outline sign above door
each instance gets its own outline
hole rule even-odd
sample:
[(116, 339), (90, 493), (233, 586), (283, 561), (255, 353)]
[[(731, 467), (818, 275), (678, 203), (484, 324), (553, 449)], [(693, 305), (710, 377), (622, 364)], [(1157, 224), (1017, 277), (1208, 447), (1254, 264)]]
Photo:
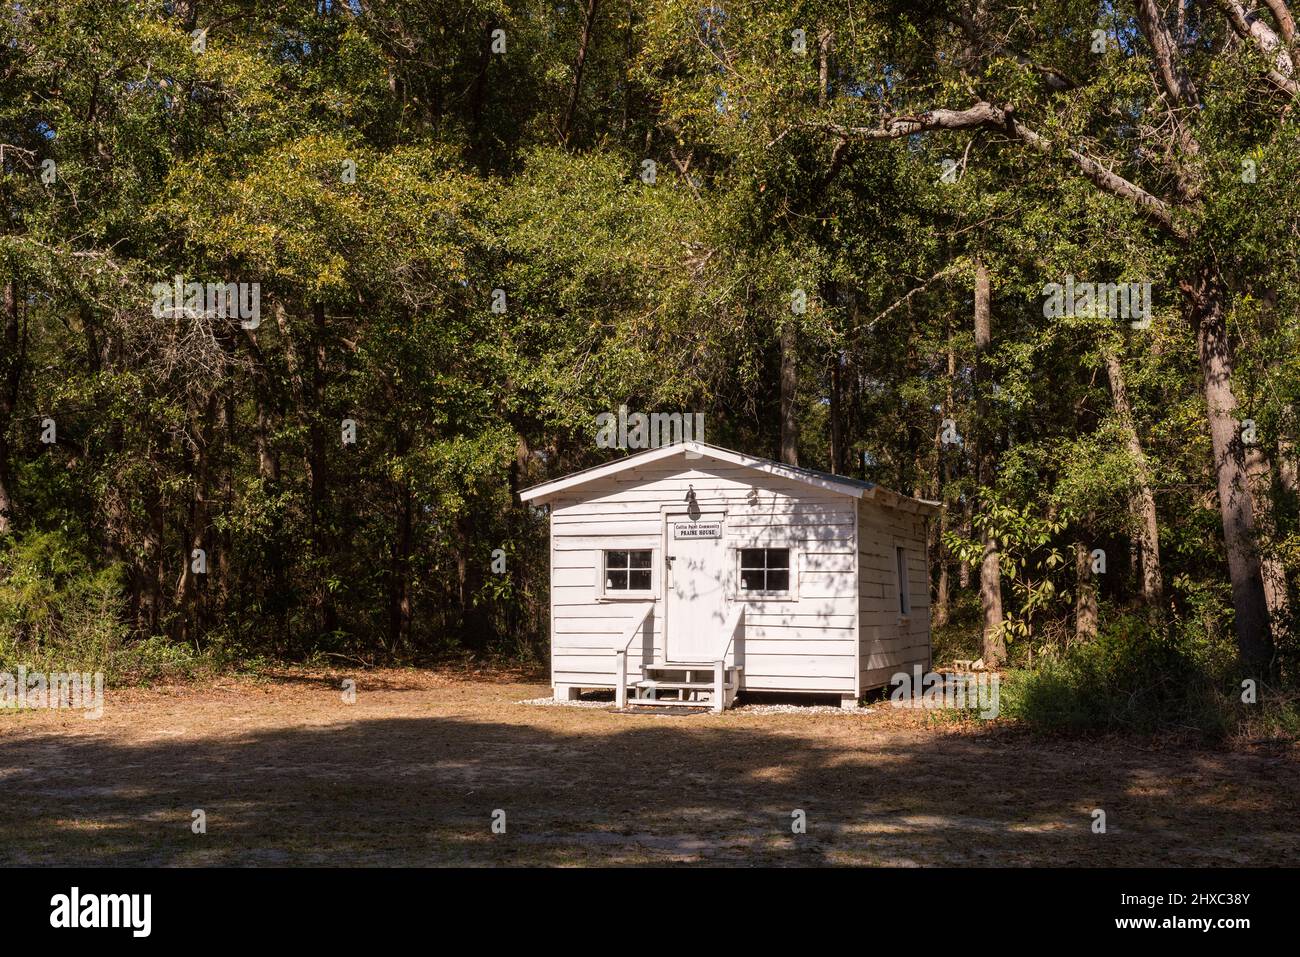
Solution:
[(722, 522), (675, 522), (673, 526), (673, 536), (674, 540), (722, 538)]

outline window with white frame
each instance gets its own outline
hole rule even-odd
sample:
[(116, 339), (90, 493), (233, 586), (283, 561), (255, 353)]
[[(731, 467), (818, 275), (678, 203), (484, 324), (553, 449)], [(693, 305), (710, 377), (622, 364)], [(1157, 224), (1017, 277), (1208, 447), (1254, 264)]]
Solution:
[(608, 550), (604, 552), (603, 591), (606, 595), (615, 597), (638, 593), (650, 593), (653, 587), (652, 562), (652, 550)]
[(791, 556), (789, 548), (740, 548), (739, 553), (739, 574), (740, 590), (742, 594), (778, 594), (789, 593), (791, 585)]
[(898, 545), (895, 549), (896, 555), (896, 568), (898, 591), (899, 614), (905, 616), (910, 614), (910, 599), (906, 552), (904, 547)]

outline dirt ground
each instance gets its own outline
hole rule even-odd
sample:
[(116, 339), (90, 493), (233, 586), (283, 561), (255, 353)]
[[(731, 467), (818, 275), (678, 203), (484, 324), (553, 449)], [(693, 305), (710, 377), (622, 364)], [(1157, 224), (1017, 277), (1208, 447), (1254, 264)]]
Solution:
[[(7, 865), (617, 865), (685, 862), (746, 865), (1280, 865), (1300, 862), (1300, 756), (1294, 746), (1217, 750), (1128, 739), (1047, 738), (1012, 728), (979, 729), (876, 703), (869, 712), (776, 714), (739, 710), (720, 715), (623, 715), (599, 708), (544, 707), (517, 702), (550, 695), (546, 685), (508, 678), (412, 670), (349, 674), (295, 673), (268, 679), (231, 679), (147, 690), (109, 691), (100, 721), (69, 711), (0, 712), (0, 863)], [(356, 680), (356, 703), (345, 703), (339, 685), (346, 676)], [(1106, 834), (1092, 833), (1094, 808), (1106, 813)], [(206, 834), (192, 833), (192, 811), (206, 814)], [(791, 833), (796, 809), (806, 816), (806, 834)], [(506, 834), (491, 831), (496, 810), (505, 811)]]

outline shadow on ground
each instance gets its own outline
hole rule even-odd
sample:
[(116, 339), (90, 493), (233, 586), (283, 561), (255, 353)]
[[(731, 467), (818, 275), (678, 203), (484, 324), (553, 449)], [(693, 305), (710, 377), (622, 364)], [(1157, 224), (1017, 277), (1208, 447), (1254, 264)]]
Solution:
[[(1290, 759), (1228, 752), (1150, 752), (1128, 743), (1043, 742), (1014, 731), (977, 735), (914, 730), (871, 730), (868, 724), (839, 723), (826, 733), (772, 720), (744, 727), (739, 716), (649, 719), (563, 709), (519, 709), (530, 714), (511, 724), (462, 715), (368, 718), (312, 726), (127, 741), (108, 733), (70, 735), (33, 727), (0, 740), (0, 864), (237, 865), (623, 864), (694, 861), (713, 864), (1184, 865), (1279, 865), (1296, 861), (1298, 767)], [(1107, 834), (1092, 833), (1094, 808), (1106, 812)], [(207, 834), (191, 833), (194, 809), (206, 813)], [(807, 833), (791, 833), (796, 809), (806, 813)], [(492, 815), (505, 811), (506, 834), (491, 833)]]

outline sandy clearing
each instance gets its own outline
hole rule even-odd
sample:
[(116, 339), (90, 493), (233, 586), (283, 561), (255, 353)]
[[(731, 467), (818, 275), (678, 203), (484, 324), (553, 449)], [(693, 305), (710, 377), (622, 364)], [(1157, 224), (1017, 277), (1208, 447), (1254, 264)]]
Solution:
[[(547, 695), (546, 686), (527, 681), (423, 671), (295, 673), (268, 680), (235, 679), (109, 694), (103, 719), (89, 722), (76, 712), (0, 713), (0, 864), (317, 865), (541, 864), (606, 865), (656, 863), (937, 865), (1280, 865), (1300, 862), (1300, 760), (1294, 747), (1236, 751), (1152, 745), (1142, 740), (1039, 738), (1017, 729), (980, 729), (878, 704), (868, 713), (733, 711), (723, 715), (635, 716), (594, 708), (537, 707), (518, 703)], [(345, 704), (338, 688), (344, 676), (357, 680), (357, 702)], [(1092, 834), (1092, 810), (1106, 810), (1107, 834)], [(207, 813), (207, 834), (191, 833), (191, 811)], [(492, 812), (506, 811), (507, 834), (491, 833)], [(806, 814), (807, 834), (791, 834), (793, 811)]]

